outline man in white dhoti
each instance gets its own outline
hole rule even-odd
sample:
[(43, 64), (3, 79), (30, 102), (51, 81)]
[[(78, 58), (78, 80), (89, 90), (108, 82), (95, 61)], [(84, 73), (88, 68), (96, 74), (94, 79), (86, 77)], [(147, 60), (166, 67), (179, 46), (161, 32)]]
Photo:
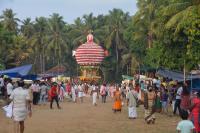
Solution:
[(94, 85), (92, 85), (92, 91), (91, 92), (93, 105), (96, 106), (97, 106), (97, 102), (98, 90), (98, 86)]
[(138, 95), (136, 91), (132, 89), (134, 88), (132, 87), (130, 87), (130, 90), (127, 95), (127, 99), (128, 113), (129, 119), (133, 119), (137, 118), (137, 113), (136, 108)]
[(78, 87), (75, 83), (72, 87), (72, 99), (75, 104), (77, 100), (76, 97), (77, 99), (77, 93), (76, 95), (78, 88)]
[(83, 103), (83, 99), (84, 95), (83, 86), (80, 84), (78, 87), (78, 97), (80, 98), (80, 102)]
[(14, 90), (11, 94), (10, 98), (13, 102), (13, 112), (14, 128), (14, 133), (23, 133), (24, 131), (24, 122), (28, 114), (29, 114), (30, 117), (31, 115), (31, 111), (30, 96), (28, 92), (28, 91), (23, 88), (24, 84), (24, 82), (23, 81), (19, 81), (18, 84), (18, 88), (14, 89)]

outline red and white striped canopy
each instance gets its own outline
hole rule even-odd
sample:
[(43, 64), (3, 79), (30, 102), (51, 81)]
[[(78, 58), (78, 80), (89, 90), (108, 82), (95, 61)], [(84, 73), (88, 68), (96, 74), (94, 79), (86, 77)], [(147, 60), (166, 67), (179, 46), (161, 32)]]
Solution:
[(92, 66), (101, 64), (101, 63), (103, 60), (105, 56), (104, 53), (104, 49), (100, 46), (97, 44), (93, 42), (93, 35), (91, 34), (90, 33), (87, 37), (87, 41), (86, 43), (79, 46), (76, 50), (75, 56), (76, 60), (79, 65), (90, 65)]

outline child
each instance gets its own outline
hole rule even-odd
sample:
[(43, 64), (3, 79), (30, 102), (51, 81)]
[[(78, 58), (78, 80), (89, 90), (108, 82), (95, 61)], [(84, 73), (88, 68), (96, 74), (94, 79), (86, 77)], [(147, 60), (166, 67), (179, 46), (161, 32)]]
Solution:
[(178, 130), (178, 133), (193, 133), (194, 132), (194, 128), (195, 128), (193, 124), (189, 119), (188, 121), (188, 112), (183, 110), (181, 113), (181, 115), (182, 121), (179, 122), (176, 129)]

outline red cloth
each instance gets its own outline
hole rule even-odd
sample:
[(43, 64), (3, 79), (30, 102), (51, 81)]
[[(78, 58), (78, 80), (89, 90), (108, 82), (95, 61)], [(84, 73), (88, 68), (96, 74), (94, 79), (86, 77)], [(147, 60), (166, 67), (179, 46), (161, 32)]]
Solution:
[(200, 120), (199, 116), (200, 118), (200, 99), (199, 98), (195, 98), (191, 100), (193, 101), (191, 102), (195, 105), (194, 106), (191, 112), (190, 117), (190, 118), (193, 123), (195, 127), (196, 132), (200, 132), (200, 123), (199, 118)]
[(71, 86), (72, 85), (68, 84), (66, 86), (66, 92), (70, 93), (71, 91)]
[(51, 88), (48, 92), (48, 99), (50, 102), (51, 98)]
[(50, 93), (51, 97), (57, 96), (57, 86), (53, 86), (51, 89)]
[(181, 106), (180, 104), (181, 109), (188, 110), (190, 106), (190, 95), (181, 95)]
[(141, 87), (137, 86), (136, 85), (135, 90), (138, 94), (140, 89), (140, 88)]

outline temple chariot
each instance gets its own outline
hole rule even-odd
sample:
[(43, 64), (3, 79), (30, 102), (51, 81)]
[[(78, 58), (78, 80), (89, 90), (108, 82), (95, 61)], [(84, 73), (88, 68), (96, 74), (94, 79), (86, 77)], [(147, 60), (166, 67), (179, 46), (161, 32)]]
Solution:
[(78, 64), (81, 72), (79, 76), (79, 79), (82, 81), (97, 81), (101, 79), (101, 77), (99, 75), (99, 67), (103, 60), (105, 56), (105, 52), (103, 48), (99, 45), (94, 42), (93, 39), (93, 35), (91, 34), (90, 33), (87, 37), (87, 42), (84, 42), (86, 43), (80, 45), (75, 51), (75, 57)]

